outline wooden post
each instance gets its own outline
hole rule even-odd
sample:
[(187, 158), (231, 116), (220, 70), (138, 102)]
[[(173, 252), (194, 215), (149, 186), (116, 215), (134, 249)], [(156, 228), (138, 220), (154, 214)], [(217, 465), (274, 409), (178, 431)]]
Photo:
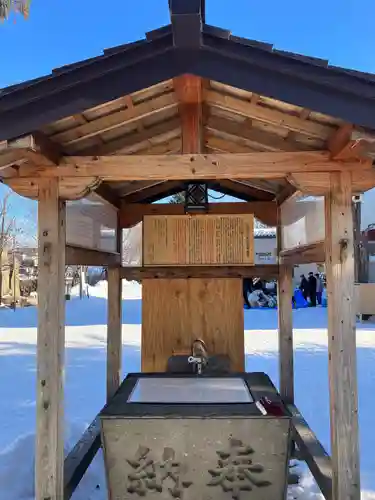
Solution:
[(117, 390), (121, 382), (122, 358), (122, 300), (121, 271), (120, 267), (108, 267), (108, 311), (107, 346), (107, 401), (112, 397)]
[(64, 293), (65, 258), (65, 204), (59, 200), (59, 181), (55, 179), (48, 179), (41, 181), (39, 188), (39, 213), (38, 217), (39, 237), (38, 313), (37, 366), (37, 421), (35, 466), (36, 470), (35, 485), (35, 500), (61, 500), (63, 495), (64, 442), (63, 393), (64, 341), (65, 340), (64, 327), (65, 300)]
[[(281, 264), (279, 268), (278, 291), (278, 324), (279, 346), (279, 379), (280, 395), (287, 404), (294, 404), (294, 370), (293, 347), (293, 314), (292, 307), (293, 285), (293, 267), (289, 265), (285, 265)], [(280, 207), (278, 213), (277, 243), (278, 247), (278, 254), (282, 248), (281, 242), (282, 236), (281, 226)]]
[(279, 271), (278, 290), (278, 324), (279, 346), (279, 362), (280, 394), (286, 404), (294, 404), (294, 371), (293, 348), (293, 324), (292, 307), (293, 285), (293, 270), (292, 266), (280, 265)]
[(333, 469), (333, 500), (360, 500), (360, 483), (357, 390), (355, 314), (353, 301), (354, 297), (354, 259), (351, 176), (349, 172), (330, 173), (330, 190), (325, 201), (326, 227), (326, 262), (328, 301), (329, 371), (332, 463)]

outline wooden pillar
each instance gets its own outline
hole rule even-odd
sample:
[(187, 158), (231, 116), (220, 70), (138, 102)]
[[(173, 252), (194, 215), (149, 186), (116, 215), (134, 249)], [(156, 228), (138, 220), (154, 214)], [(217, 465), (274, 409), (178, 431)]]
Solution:
[(336, 172), (330, 174), (330, 190), (325, 201), (326, 227), (326, 263), (328, 302), (329, 370), (331, 434), (331, 440), (333, 475), (333, 500), (360, 500), (359, 445), (357, 391), (355, 312), (354, 307), (354, 255), (351, 180), (350, 172)]
[[(286, 403), (294, 404), (294, 369), (293, 346), (293, 311), (292, 307), (293, 285), (293, 266), (280, 264), (279, 270), (278, 289), (278, 327), (279, 349), (279, 379), (280, 395)], [(278, 213), (277, 244), (279, 253), (282, 248), (281, 242), (282, 238), (280, 207)]]
[(294, 404), (294, 370), (293, 347), (293, 324), (292, 307), (293, 285), (293, 270), (292, 266), (280, 265), (279, 271), (278, 290), (278, 324), (279, 346), (279, 362), (280, 394), (286, 404)]
[(65, 336), (64, 331), (65, 299), (64, 289), (65, 275), (65, 204), (59, 200), (59, 188), (57, 179), (46, 179), (41, 182), (39, 189), (39, 211), (38, 218), (39, 252), (38, 301), (37, 376), (37, 420), (35, 470), (35, 500), (61, 500), (63, 496), (64, 440), (63, 393), (64, 345)]
[(121, 382), (122, 364), (122, 300), (121, 271), (120, 267), (108, 267), (108, 291), (107, 346), (107, 401), (112, 397), (117, 390)]

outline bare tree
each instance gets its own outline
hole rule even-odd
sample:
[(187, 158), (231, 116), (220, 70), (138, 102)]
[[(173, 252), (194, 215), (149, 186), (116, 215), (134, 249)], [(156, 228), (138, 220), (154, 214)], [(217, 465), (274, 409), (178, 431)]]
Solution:
[(3, 272), (5, 271), (3, 263), (4, 253), (11, 249), (14, 253), (18, 237), (22, 234), (22, 230), (17, 226), (15, 217), (10, 215), (10, 208), (11, 210), (10, 200), (12, 193), (8, 191), (4, 196), (2, 200), (0, 200), (0, 271), (0, 304), (2, 300), (3, 280)]
[(8, 19), (11, 12), (20, 13), (24, 18), (28, 18), (29, 12), (30, 0), (0, 0), (0, 20)]

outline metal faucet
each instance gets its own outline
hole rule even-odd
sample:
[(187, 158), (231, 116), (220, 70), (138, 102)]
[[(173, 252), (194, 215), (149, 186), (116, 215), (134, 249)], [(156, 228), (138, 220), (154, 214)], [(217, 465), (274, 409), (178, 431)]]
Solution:
[(201, 375), (203, 368), (207, 365), (208, 361), (208, 355), (206, 346), (203, 340), (197, 338), (192, 344), (192, 355), (188, 359), (188, 363), (196, 366), (198, 376)]

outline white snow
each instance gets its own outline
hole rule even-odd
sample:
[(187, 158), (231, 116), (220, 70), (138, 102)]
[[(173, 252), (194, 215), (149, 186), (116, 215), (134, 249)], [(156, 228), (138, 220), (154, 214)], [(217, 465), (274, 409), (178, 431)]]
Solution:
[[(33, 500), (33, 474), (35, 407), (36, 339), (37, 310), (31, 307), (15, 311), (0, 309), (0, 363), (2, 378), (0, 386), (0, 500)], [(107, 302), (105, 296), (106, 285), (102, 282), (95, 289), (89, 298), (74, 298), (66, 303), (66, 382), (65, 386), (66, 452), (72, 447), (105, 402), (106, 326)], [(294, 310), (295, 369), (296, 401), (299, 408), (325, 447), (329, 451), (328, 367), (327, 342), (327, 320), (325, 308)], [(357, 324), (357, 342), (360, 428), (361, 432), (361, 475), (363, 500), (375, 500), (375, 442), (374, 421), (375, 399), (373, 395), (375, 384), (375, 324)], [(245, 310), (245, 336), (246, 370), (251, 371), (265, 371), (278, 385), (277, 338), (277, 312), (273, 310)], [(141, 316), (140, 285), (128, 284), (123, 292), (127, 300), (123, 300), (123, 373), (140, 371), (140, 328)], [(73, 496), (73, 500), (107, 500), (102, 457), (99, 453)], [(289, 489), (289, 500), (317, 500), (322, 498), (312, 478), (302, 463), (298, 466), (303, 472), (301, 485)], [(319, 400), (319, 411), (315, 407)]]
[[(141, 286), (137, 281), (132, 281), (122, 280), (122, 296), (123, 300), (137, 300), (141, 299)], [(103, 280), (98, 282), (95, 286), (86, 285), (85, 291), (86, 289), (89, 297), (107, 298), (108, 290), (108, 282)], [(80, 294), (79, 285), (75, 285), (71, 291), (71, 297), (78, 297)]]

